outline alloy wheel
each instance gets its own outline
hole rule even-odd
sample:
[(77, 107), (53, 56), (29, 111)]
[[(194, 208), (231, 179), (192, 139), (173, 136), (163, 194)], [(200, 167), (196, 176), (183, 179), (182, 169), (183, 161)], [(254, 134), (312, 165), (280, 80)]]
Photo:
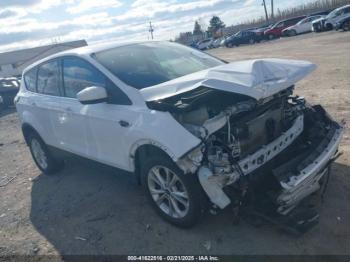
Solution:
[(182, 218), (186, 216), (189, 210), (189, 198), (188, 193), (184, 185), (178, 176), (172, 171), (168, 168), (163, 166), (155, 166), (151, 168), (148, 174), (148, 188), (153, 200), (161, 211), (173, 218)]
[(42, 169), (46, 169), (48, 166), (48, 162), (46, 154), (40, 143), (37, 139), (33, 138), (31, 141), (31, 147), (33, 155), (35, 159), (38, 164)]

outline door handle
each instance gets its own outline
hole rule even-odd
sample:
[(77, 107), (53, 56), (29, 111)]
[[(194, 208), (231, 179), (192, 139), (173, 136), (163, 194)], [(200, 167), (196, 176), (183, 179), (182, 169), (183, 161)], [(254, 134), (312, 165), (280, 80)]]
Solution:
[(37, 104), (34, 102), (31, 103), (32, 106), (36, 106)]
[(68, 107), (64, 110), (66, 110), (66, 112), (72, 112), (72, 108)]
[(129, 122), (122, 120), (119, 121), (120, 126), (125, 127), (129, 127), (130, 126)]

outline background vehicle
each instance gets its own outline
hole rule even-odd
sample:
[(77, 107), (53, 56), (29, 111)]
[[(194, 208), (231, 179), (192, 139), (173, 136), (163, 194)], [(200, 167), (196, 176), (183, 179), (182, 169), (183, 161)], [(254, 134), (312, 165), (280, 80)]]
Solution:
[(322, 16), (326, 16), (333, 10), (327, 10), (323, 11), (316, 12), (309, 14), (309, 16), (317, 16), (318, 15)]
[(345, 18), (350, 17), (350, 5), (346, 5), (346, 6), (341, 7), (334, 10), (326, 16), (326, 20), (324, 23), (324, 25), (327, 30), (331, 30), (335, 28), (337, 22)]
[(350, 17), (350, 5), (346, 5), (336, 9), (329, 13), (326, 17), (315, 20), (312, 24), (313, 31), (318, 32), (327, 31), (335, 29), (337, 27), (337, 23), (342, 20), (348, 18), (346, 17)]
[(189, 46), (193, 48), (198, 49), (198, 46), (196, 42), (192, 42)]
[(315, 15), (317, 16), (310, 16), (303, 19), (296, 24), (292, 26), (288, 27), (282, 31), (282, 35), (291, 36), (296, 36), (294, 35), (310, 32), (312, 31), (312, 22), (317, 19), (324, 17), (325, 16), (319, 15)]
[(272, 24), (268, 25), (265, 25), (259, 28), (251, 30), (252, 32), (256, 33), (256, 34), (262, 41), (264, 38), (264, 31), (268, 30), (269, 29), (274, 25)]
[(255, 32), (249, 31), (240, 31), (238, 32), (232, 36), (228, 37), (225, 42), (225, 46), (228, 47), (238, 46), (242, 44), (253, 44), (261, 41), (261, 37), (256, 34)]
[(301, 20), (305, 18), (307, 16), (299, 16), (301, 17), (296, 17), (280, 21), (273, 25), (271, 28), (264, 31), (264, 37), (269, 40), (283, 36), (282, 35), (282, 31), (286, 28), (296, 24), (297, 23)]
[(13, 77), (9, 77), (7, 78), (0, 78), (0, 95), (2, 98), (2, 107), (5, 108), (9, 106), (13, 105), (13, 101), (19, 89), (20, 85), (20, 78)]
[(340, 20), (336, 23), (336, 25), (335, 29), (338, 30), (342, 29), (344, 31), (349, 31), (350, 29), (350, 17), (345, 17), (347, 18), (344, 18)]
[(214, 40), (211, 45), (211, 48), (216, 48), (220, 47), (220, 44), (223, 39), (224, 38), (218, 38)]
[(224, 47), (225, 45), (226, 39), (230, 36), (224, 36), (221, 41), (220, 44), (221, 47)]
[(326, 30), (325, 26), (324, 26), (326, 19), (326, 17), (322, 17), (322, 18), (317, 19), (312, 22), (312, 31), (317, 32), (321, 32)]
[(203, 40), (197, 43), (197, 48), (200, 50), (204, 50), (209, 49), (211, 44), (212, 44), (213, 40), (214, 39), (206, 39), (204, 40)]

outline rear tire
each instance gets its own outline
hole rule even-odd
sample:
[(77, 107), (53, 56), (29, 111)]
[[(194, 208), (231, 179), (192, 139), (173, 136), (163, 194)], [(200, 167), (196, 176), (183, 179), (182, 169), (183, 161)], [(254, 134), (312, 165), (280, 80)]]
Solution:
[(176, 226), (187, 228), (195, 225), (198, 221), (205, 210), (206, 199), (203, 191), (201, 187), (196, 174), (184, 174), (174, 162), (168, 157), (164, 155), (158, 155), (145, 159), (141, 165), (141, 175), (142, 183), (146, 191), (149, 201), (158, 214), (167, 221)]
[(28, 139), (27, 139), (31, 154), (37, 166), (43, 173), (47, 175), (51, 175), (56, 173), (62, 169), (64, 165), (64, 161), (54, 158), (52, 154), (43, 140), (34, 132), (33, 132), (28, 135)]
[(348, 22), (344, 22), (342, 26), (343, 31), (349, 31), (350, 29), (350, 21), (346, 21)]
[(276, 37), (272, 34), (269, 34), (268, 36), (268, 40), (272, 40)]
[(290, 37), (298, 35), (296, 34), (298, 33), (294, 30), (290, 30), (288, 34)]
[(327, 31), (329, 31), (333, 30), (333, 25), (328, 23), (329, 24), (325, 24), (327, 25), (325, 26)]

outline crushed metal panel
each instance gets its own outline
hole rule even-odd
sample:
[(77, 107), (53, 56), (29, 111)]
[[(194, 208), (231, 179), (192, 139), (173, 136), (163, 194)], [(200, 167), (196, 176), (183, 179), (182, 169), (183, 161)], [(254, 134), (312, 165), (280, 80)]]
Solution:
[(153, 86), (142, 89), (140, 91), (146, 101), (152, 101), (162, 99), (195, 89), (201, 86), (209, 87), (210, 88), (244, 95), (249, 96), (257, 100), (268, 97), (293, 85), (297, 82), (305, 77), (316, 69), (316, 65), (310, 62), (298, 60), (272, 59), (258, 59), (235, 62), (219, 66), (191, 74)]

